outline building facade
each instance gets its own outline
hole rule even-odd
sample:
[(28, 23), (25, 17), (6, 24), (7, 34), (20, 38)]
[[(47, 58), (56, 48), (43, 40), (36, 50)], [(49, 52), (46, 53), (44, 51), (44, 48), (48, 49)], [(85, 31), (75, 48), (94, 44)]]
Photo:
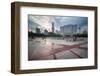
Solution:
[(55, 31), (54, 22), (52, 22), (52, 31), (54, 34)]
[(62, 35), (72, 35), (77, 33), (77, 25), (73, 25), (71, 24), (69, 25), (65, 25), (60, 27), (60, 31)]

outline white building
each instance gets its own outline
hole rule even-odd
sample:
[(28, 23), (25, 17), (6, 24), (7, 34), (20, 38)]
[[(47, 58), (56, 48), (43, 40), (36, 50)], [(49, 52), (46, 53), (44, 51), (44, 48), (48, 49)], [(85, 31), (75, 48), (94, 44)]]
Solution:
[(72, 35), (77, 33), (77, 25), (73, 25), (71, 24), (69, 25), (65, 25), (60, 27), (61, 34), (64, 35)]

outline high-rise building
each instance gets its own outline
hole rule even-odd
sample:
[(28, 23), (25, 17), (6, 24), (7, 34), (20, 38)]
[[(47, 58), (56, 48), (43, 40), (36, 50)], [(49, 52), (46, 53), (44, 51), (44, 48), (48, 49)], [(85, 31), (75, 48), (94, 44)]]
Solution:
[(73, 25), (72, 24), (68, 25), (65, 25), (60, 27), (60, 31), (62, 34), (63, 35), (72, 35), (77, 33), (77, 25)]
[(53, 21), (52, 23), (52, 32), (54, 33), (55, 32), (54, 23)]
[(36, 33), (41, 33), (40, 28), (36, 28)]

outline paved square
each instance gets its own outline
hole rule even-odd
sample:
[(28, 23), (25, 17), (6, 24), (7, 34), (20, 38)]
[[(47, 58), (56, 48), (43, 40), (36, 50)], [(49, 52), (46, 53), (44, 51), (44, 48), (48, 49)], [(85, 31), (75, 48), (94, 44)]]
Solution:
[(28, 60), (45, 60), (60, 59), (74, 59), (83, 58), (87, 58), (88, 56), (87, 40), (87, 38), (84, 38), (80, 39), (80, 38), (76, 41), (69, 41), (65, 39), (55, 38), (51, 38), (49, 37), (45, 39), (40, 38), (30, 39), (28, 41)]

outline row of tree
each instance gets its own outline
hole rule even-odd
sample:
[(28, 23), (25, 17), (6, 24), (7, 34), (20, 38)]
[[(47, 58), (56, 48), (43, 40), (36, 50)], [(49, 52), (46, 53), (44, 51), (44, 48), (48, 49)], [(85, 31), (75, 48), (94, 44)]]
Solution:
[[(28, 31), (28, 36), (29, 38), (42, 37), (42, 38), (49, 37), (70, 37), (72, 35), (68, 35), (62, 36), (64, 35), (54, 33), (52, 32), (48, 32), (48, 34), (42, 33), (33, 33), (32, 31)], [(84, 33), (85, 34), (74, 34), (73, 37), (88, 37), (88, 34)]]

